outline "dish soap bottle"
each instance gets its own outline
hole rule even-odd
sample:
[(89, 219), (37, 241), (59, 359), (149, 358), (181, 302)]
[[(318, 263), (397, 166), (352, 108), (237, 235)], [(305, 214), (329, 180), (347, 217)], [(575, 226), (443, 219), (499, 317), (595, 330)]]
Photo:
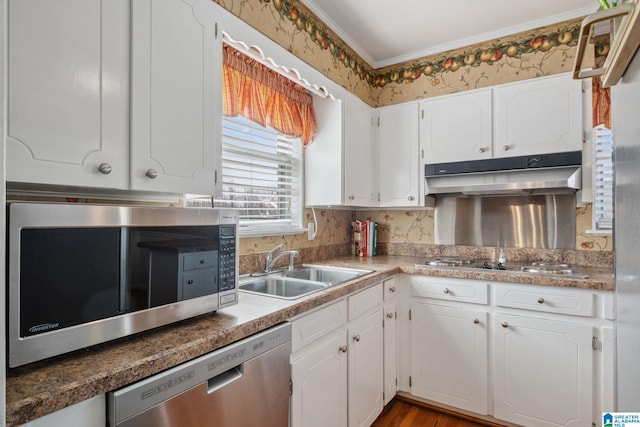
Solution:
[(504, 248), (500, 248), (498, 259), (498, 263), (504, 265), (505, 265), (506, 261), (506, 257)]

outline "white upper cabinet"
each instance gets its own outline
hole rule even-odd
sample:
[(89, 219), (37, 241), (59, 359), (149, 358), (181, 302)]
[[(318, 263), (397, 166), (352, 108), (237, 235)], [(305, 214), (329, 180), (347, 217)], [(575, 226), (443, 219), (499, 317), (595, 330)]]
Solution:
[(424, 164), (432, 164), (551, 153), (582, 150), (583, 128), (583, 104), (582, 83), (573, 79), (567, 74), (527, 80), (486, 89), (428, 99), (421, 102), (420, 142)]
[(344, 151), (345, 155), (344, 170), (345, 183), (344, 183), (345, 205), (354, 206), (374, 206), (377, 202), (374, 196), (377, 184), (375, 175), (375, 156), (373, 134), (373, 108), (349, 92), (345, 98), (344, 123)]
[(377, 139), (378, 161), (379, 201), (380, 207), (407, 206), (420, 206), (423, 198), (419, 196), (420, 183), (423, 175), (420, 171), (419, 146), (419, 102), (414, 102), (377, 109)]
[(317, 134), (311, 143), (304, 148), (305, 176), (305, 205), (313, 206), (343, 205), (343, 193), (344, 173), (343, 169), (344, 157), (342, 101), (314, 96), (313, 101), (318, 129)]
[(492, 97), (491, 90), (480, 90), (426, 100), (420, 103), (421, 112), (420, 129), (420, 142), (424, 163), (429, 164), (472, 160), (492, 157)]
[(7, 181), (67, 185), (76, 185), (117, 188), (126, 188), (128, 176), (128, 101), (129, 97), (128, 64), (129, 2), (124, 0), (101, 1), (95, 0), (68, 0), (63, 4), (46, 0), (10, 0), (8, 4), (8, 94)]
[(136, 0), (132, 2), (131, 127), (131, 188), (136, 189), (180, 193), (213, 194), (220, 157), (215, 141), (219, 140), (221, 108), (220, 92), (221, 78), (221, 38), (216, 35), (216, 22), (211, 7), (202, 0), (165, 0), (159, 3), (148, 0)]
[(534, 79), (507, 85), (499, 86), (493, 89), (494, 105), (494, 150), (493, 157), (506, 157), (582, 150), (582, 82), (571, 78), (567, 73), (549, 77)]
[(375, 175), (375, 160), (373, 147), (372, 128), (373, 109), (353, 94), (344, 91), (341, 99), (337, 99), (314, 97), (314, 108), (319, 128), (317, 134), (312, 143), (305, 148), (305, 205), (310, 206), (328, 206), (332, 205), (361, 206), (375, 206), (374, 195), (376, 186)]
[(179, 193), (214, 194), (216, 171), (220, 169), (219, 119), (221, 112), (221, 40), (217, 38), (213, 4), (206, 0), (167, 0), (151, 4), (151, 0), (68, 0), (63, 4), (44, 0), (24, 1), (12, 0), (9, 5), (9, 38), (7, 180), (13, 182)]

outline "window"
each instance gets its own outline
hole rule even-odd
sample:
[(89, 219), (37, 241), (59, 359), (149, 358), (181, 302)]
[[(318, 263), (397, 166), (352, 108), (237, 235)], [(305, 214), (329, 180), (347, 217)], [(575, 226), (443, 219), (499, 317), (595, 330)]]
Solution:
[(222, 182), (223, 198), (216, 201), (216, 206), (237, 209), (240, 215), (240, 229), (243, 235), (292, 232), (302, 232), (302, 143), (300, 139), (287, 137), (274, 130), (240, 116), (223, 118), (222, 143), (222, 159), (223, 163)]
[(303, 193), (303, 180), (302, 165), (303, 145), (310, 143), (317, 130), (312, 97), (308, 90), (280, 70), (275, 69), (251, 53), (242, 45), (231, 46), (229, 39), (223, 46), (223, 71), (222, 75), (223, 101), (222, 136), (222, 198), (215, 200), (215, 206), (235, 208), (240, 213), (240, 230), (242, 235), (256, 235), (294, 233), (302, 233)]

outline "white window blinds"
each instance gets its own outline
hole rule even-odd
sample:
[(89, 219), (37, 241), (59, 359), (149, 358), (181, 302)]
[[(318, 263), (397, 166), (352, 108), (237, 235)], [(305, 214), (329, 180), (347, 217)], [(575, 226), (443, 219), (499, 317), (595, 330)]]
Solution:
[(223, 194), (222, 199), (216, 200), (216, 206), (235, 208), (240, 213), (240, 229), (244, 234), (274, 232), (300, 231), (302, 223), (302, 144), (299, 138), (290, 138), (242, 117), (223, 117), (222, 142), (222, 187)]
[(593, 165), (594, 169), (593, 176), (593, 189), (594, 193), (593, 210), (593, 231), (613, 230), (613, 196), (614, 182), (613, 145), (611, 130), (601, 125), (594, 128), (594, 154)]

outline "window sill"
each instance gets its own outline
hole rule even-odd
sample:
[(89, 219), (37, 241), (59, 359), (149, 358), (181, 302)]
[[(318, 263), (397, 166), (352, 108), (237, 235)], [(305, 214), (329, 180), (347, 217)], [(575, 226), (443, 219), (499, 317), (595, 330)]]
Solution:
[(288, 235), (303, 234), (308, 231), (304, 228), (295, 228), (297, 229), (275, 230), (247, 230), (245, 231), (241, 229), (239, 231), (239, 238), (260, 237)]

